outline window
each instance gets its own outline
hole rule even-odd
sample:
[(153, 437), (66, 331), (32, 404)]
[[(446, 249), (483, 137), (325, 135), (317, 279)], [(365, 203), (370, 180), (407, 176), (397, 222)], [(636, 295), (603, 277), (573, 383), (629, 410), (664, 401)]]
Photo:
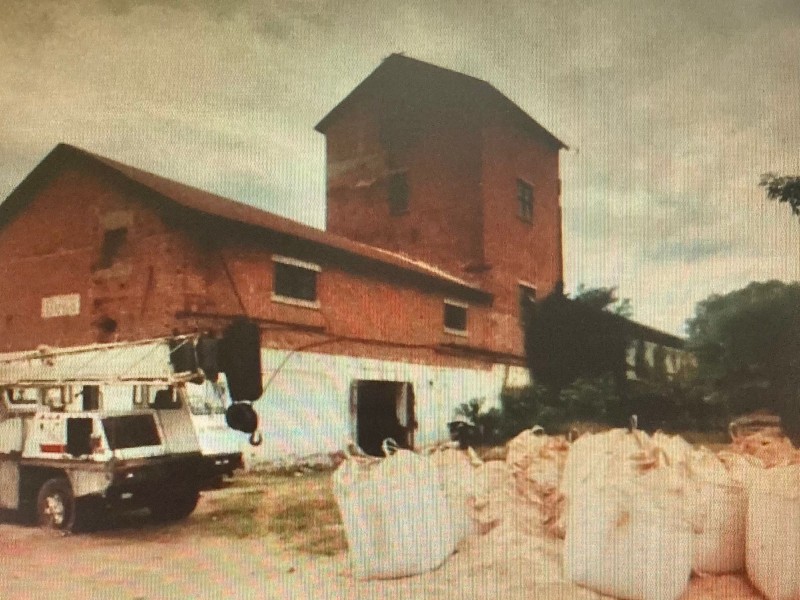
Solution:
[(394, 215), (405, 214), (408, 210), (409, 191), (405, 173), (396, 173), (390, 176), (388, 183), (388, 193), (390, 212)]
[(0, 404), (4, 404), (5, 408), (10, 411), (17, 413), (31, 413), (37, 410), (41, 397), (41, 391), (37, 388), (8, 388), (4, 389), (0, 389)]
[(467, 305), (451, 300), (445, 300), (444, 305), (444, 326), (445, 332), (458, 335), (466, 335), (467, 329)]
[(320, 270), (319, 266), (312, 263), (308, 263), (290, 258), (273, 256), (274, 266), (273, 300), (286, 301), (306, 306), (318, 307), (317, 292), (317, 275)]
[(185, 397), (190, 410), (193, 415), (210, 415), (217, 414), (221, 415), (225, 414), (225, 403), (222, 394), (222, 389), (220, 385), (207, 380), (201, 384), (197, 384), (189, 382), (185, 384), (184, 391)]
[(122, 248), (126, 240), (127, 234), (127, 228), (122, 227), (105, 231), (99, 259), (96, 269), (105, 269), (109, 268), (115, 263)]
[(161, 441), (153, 414), (143, 414), (139, 415), (127, 415), (104, 417), (102, 423), (110, 449), (117, 450), (140, 447), (155, 446), (161, 445)]
[(533, 189), (531, 185), (521, 180), (517, 180), (517, 196), (519, 207), (519, 217), (525, 221), (532, 222), (533, 218)]
[(519, 296), (519, 314), (520, 322), (523, 321), (525, 314), (525, 309), (528, 304), (535, 302), (536, 296), (536, 288), (531, 284), (521, 282), (518, 284)]
[(64, 410), (66, 405), (65, 390), (60, 387), (54, 387), (50, 388), (45, 388), (44, 393), (44, 403), (53, 411)]
[(97, 385), (85, 385), (80, 388), (81, 406), (82, 410), (89, 411), (98, 410), (100, 407), (100, 387)]

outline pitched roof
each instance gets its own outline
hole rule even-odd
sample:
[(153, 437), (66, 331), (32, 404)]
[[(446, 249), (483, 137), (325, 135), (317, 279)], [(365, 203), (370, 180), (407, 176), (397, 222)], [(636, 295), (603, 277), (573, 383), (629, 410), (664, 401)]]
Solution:
[(446, 102), (456, 101), (486, 114), (492, 111), (497, 111), (516, 121), (521, 127), (543, 137), (559, 149), (568, 149), (567, 145), (537, 122), (515, 103), (486, 81), (399, 54), (391, 54), (316, 125), (315, 129), (324, 134), (329, 127), (345, 111), (359, 99), (372, 96), (386, 98), (400, 102), (415, 102), (422, 98)]
[(463, 291), (483, 302), (490, 302), (492, 297), (488, 292), (436, 267), (404, 255), (369, 246), (215, 194), (153, 174), (64, 143), (56, 146), (9, 196), (0, 206), (0, 228), (5, 224), (32, 199), (39, 182), (67, 163), (76, 161), (83, 165), (99, 167), (107, 172), (144, 187), (156, 193), (161, 200), (173, 203), (198, 214), (220, 219), (236, 224), (250, 226), (263, 231), (281, 234), (327, 251), (334, 250), (341, 254), (359, 258), (375, 265), (416, 275)]

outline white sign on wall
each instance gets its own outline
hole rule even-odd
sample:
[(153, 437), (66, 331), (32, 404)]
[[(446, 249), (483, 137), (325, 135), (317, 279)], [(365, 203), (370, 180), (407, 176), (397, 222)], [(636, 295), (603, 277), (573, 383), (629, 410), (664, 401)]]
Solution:
[(59, 295), (42, 298), (41, 313), (42, 318), (49, 318), (67, 316), (76, 316), (80, 314), (80, 293)]

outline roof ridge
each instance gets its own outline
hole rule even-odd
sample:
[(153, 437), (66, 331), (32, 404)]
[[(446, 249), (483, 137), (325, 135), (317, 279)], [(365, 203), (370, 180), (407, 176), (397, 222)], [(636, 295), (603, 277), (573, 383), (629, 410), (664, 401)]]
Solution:
[(314, 128), (324, 135), (330, 124), (344, 108), (360, 96), (364, 94), (364, 90), (375, 85), (376, 81), (380, 82), (387, 70), (405, 66), (427, 71), (427, 75), (442, 74), (454, 82), (460, 82), (472, 86), (475, 91), (492, 96), (493, 101), (505, 104), (505, 108), (511, 109), (515, 118), (522, 118), (526, 126), (534, 130), (537, 134), (542, 135), (550, 142), (563, 149), (569, 148), (564, 142), (537, 121), (514, 101), (494, 85), (488, 81), (472, 75), (409, 56), (404, 53), (393, 53), (386, 57), (340, 101), (320, 119)]
[(473, 80), (478, 83), (497, 89), (491, 83), (486, 80), (470, 74), (459, 71), (407, 55), (404, 53), (392, 53), (381, 62), (385, 62), (390, 59), (395, 60), (400, 60), (421, 65), (428, 68), (446, 73), (450, 75)]
[(92, 152), (80, 147), (61, 142), (48, 156), (58, 151), (66, 151), (97, 163), (129, 181), (153, 191), (170, 201), (185, 208), (207, 215), (299, 238), (311, 243), (317, 244), (430, 277), (489, 295), (486, 291), (440, 268), (408, 256), (351, 239), (266, 210), (262, 208), (162, 176)]

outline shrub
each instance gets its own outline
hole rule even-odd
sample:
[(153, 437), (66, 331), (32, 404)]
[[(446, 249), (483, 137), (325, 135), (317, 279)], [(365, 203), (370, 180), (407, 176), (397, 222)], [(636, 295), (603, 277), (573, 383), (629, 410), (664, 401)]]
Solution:
[(706, 431), (724, 430), (729, 420), (728, 406), (696, 382), (671, 381), (629, 382), (625, 399), (617, 393), (612, 376), (578, 379), (555, 396), (546, 387), (534, 384), (526, 388), (506, 391), (501, 397), (501, 410), (493, 417), (497, 419), (498, 441), (505, 441), (527, 429), (539, 424), (549, 433), (564, 433), (577, 422), (592, 423), (612, 427), (627, 426), (631, 415), (637, 414), (639, 428), (650, 430), (661, 429), (675, 431), (683, 430)]
[(501, 421), (501, 411), (493, 407), (487, 410), (484, 410), (485, 399), (472, 399), (456, 408), (455, 413), (456, 417), (462, 417), (474, 426), (468, 437), (469, 445), (486, 445), (500, 443), (502, 440), (502, 436), (499, 430)]

